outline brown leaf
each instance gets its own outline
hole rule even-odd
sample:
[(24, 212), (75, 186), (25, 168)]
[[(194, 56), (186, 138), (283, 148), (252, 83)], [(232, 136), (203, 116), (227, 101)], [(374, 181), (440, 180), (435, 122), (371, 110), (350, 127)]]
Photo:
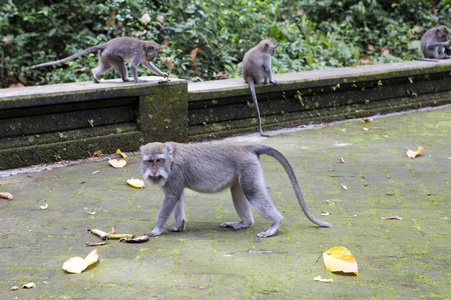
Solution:
[(6, 44), (4, 45), (8, 45), (12, 38), (8, 37), (4, 36), (6, 37), (3, 37), (2, 41)]
[(339, 160), (338, 161), (341, 163), (345, 163), (344, 159), (341, 157), (337, 159)]
[(148, 13), (146, 13), (142, 15), (140, 20), (143, 25), (147, 25), (151, 20), (151, 18)]
[(8, 87), (8, 88), (12, 88), (25, 87), (22, 83), (18, 82), (20, 83), (14, 83), (9, 86)]
[(166, 66), (170, 69), (173, 69), (174, 68), (173, 59), (170, 57), (160, 57), (160, 60), (164, 62), (165, 62)]
[(166, 46), (168, 46), (170, 43), (169, 39), (164, 39), (161, 44), (161, 45)]
[(382, 52), (382, 55), (385, 56), (389, 54), (390, 54), (390, 53), (389, 49), (385, 48), (384, 48)]
[(218, 72), (220, 73), (213, 72), (213, 80), (219, 80), (228, 79), (228, 75), (227, 71), (226, 73)]
[(367, 45), (368, 49), (368, 50), (372, 51), (375, 50), (374, 46), (370, 44)]
[(420, 33), (421, 31), (421, 27), (417, 26), (416, 26), (412, 28), (412, 32), (415, 33)]
[(359, 59), (358, 63), (360, 64), (364, 64), (364, 65), (372, 63), (371, 62), (371, 57), (369, 55), (365, 55)]
[(95, 152), (94, 150), (93, 156), (95, 157), (99, 157), (103, 156), (103, 154), (100, 150), (96, 150)]
[(193, 49), (190, 54), (191, 56), (191, 62), (194, 63), (198, 52), (200, 48), (198, 47), (194, 49)]
[(297, 16), (302, 16), (307, 14), (307, 12), (303, 9), (298, 9), (296, 13)]

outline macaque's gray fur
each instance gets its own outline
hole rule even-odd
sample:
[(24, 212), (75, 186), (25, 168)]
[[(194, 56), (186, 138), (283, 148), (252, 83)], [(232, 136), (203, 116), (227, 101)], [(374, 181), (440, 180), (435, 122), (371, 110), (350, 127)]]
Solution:
[(259, 155), (266, 154), (276, 159), (284, 168), (288, 175), (299, 203), (304, 213), (310, 221), (322, 227), (332, 227), (332, 224), (316, 219), (308, 210), (305, 203), (292, 167), (284, 156), (278, 151), (273, 148), (262, 145), (243, 145), (187, 144), (169, 143), (150, 143), (141, 147), (141, 172), (145, 180), (150, 183), (160, 185), (164, 190), (165, 196), (158, 215), (154, 229), (145, 235), (150, 236), (157, 236), (161, 234), (168, 219), (174, 213), (177, 226), (168, 231), (183, 231), (185, 224), (185, 200), (183, 194), (184, 187), (198, 192), (207, 193), (214, 193), (230, 187), (234, 205), (238, 215), (242, 221), (221, 223), (220, 227), (230, 227), (236, 230), (249, 227), (254, 223), (252, 212), (252, 207), (261, 215), (271, 222), (271, 226), (266, 230), (256, 235), (260, 237), (268, 237), (274, 235), (278, 229), (283, 219), (282, 215), (275, 207), (266, 189), (263, 173), (259, 160)]
[(449, 31), (446, 26), (438, 26), (440, 27), (430, 29), (425, 32), (421, 39), (421, 48), (424, 58), (431, 59), (444, 59), (451, 58), (446, 52), (450, 44), (448, 37)]
[(276, 51), (276, 45), (271, 39), (266, 39), (261, 41), (258, 45), (248, 51), (245, 55), (243, 59), (242, 69), (244, 81), (249, 84), (254, 104), (257, 114), (259, 131), (262, 136), (269, 136), (262, 131), (260, 114), (254, 84), (269, 83), (277, 84), (277, 82), (272, 79), (271, 68), (271, 56), (274, 56)]
[(152, 41), (145, 41), (129, 37), (120, 37), (111, 40), (106, 43), (91, 47), (66, 58), (60, 60), (39, 64), (31, 67), (34, 68), (49, 66), (69, 61), (86, 54), (94, 52), (98, 52), (99, 61), (99, 65), (95, 68), (91, 70), (91, 77), (95, 83), (99, 83), (97, 76), (109, 71), (113, 67), (119, 72), (121, 77), (124, 82), (133, 81), (128, 76), (127, 68), (124, 61), (130, 60), (129, 66), (135, 83), (147, 81), (138, 78), (137, 69), (140, 62), (143, 66), (156, 74), (164, 77), (168, 77), (168, 74), (161, 71), (151, 62), (157, 56), (160, 49), (160, 45)]

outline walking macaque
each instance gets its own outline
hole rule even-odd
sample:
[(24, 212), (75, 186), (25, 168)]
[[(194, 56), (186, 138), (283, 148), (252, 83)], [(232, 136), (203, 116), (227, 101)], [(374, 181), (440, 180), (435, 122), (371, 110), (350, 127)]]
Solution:
[(243, 63), (242, 67), (244, 81), (249, 84), (254, 104), (257, 114), (259, 131), (262, 136), (269, 136), (262, 131), (260, 114), (254, 85), (264, 83), (272, 83), (276, 85), (276, 81), (272, 79), (271, 68), (271, 56), (275, 55), (276, 49), (276, 44), (270, 39), (266, 39), (261, 41), (258, 45), (248, 51), (243, 58)]
[(278, 150), (262, 145), (225, 145), (203, 144), (182, 144), (170, 142), (167, 143), (150, 143), (141, 147), (141, 172), (145, 180), (152, 184), (161, 185), (165, 192), (165, 196), (158, 215), (154, 229), (145, 235), (153, 237), (161, 234), (168, 219), (174, 213), (177, 226), (168, 230), (175, 232), (182, 231), (185, 226), (185, 201), (183, 193), (184, 188), (188, 188), (198, 192), (213, 193), (230, 188), (235, 209), (242, 221), (221, 223), (220, 227), (230, 227), (236, 230), (249, 227), (254, 223), (252, 212), (252, 207), (261, 215), (272, 223), (267, 230), (256, 235), (260, 237), (268, 237), (274, 235), (284, 218), (274, 205), (267, 191), (264, 180), (262, 168), (259, 162), (259, 155), (266, 154), (276, 159), (284, 168), (290, 180), (299, 203), (304, 213), (310, 221), (322, 227), (332, 227), (332, 224), (318, 220), (310, 213), (305, 203), (293, 170), (287, 159)]
[(158, 55), (160, 45), (152, 41), (144, 41), (129, 37), (119, 37), (102, 44), (88, 48), (69, 57), (60, 60), (39, 64), (31, 67), (34, 68), (49, 66), (69, 61), (83, 55), (94, 52), (98, 52), (99, 61), (99, 65), (95, 68), (91, 70), (91, 76), (94, 82), (95, 83), (99, 83), (97, 76), (108, 71), (113, 67), (119, 72), (123, 81), (126, 82), (132, 81), (128, 76), (127, 68), (124, 61), (130, 60), (129, 66), (135, 83), (147, 81), (138, 78), (137, 69), (140, 62), (143, 66), (156, 74), (167, 78), (168, 74), (160, 71), (151, 61)]
[(449, 49), (450, 43), (448, 39), (449, 29), (445, 26), (438, 26), (440, 27), (430, 29), (425, 32), (421, 39), (421, 48), (424, 58), (431, 59), (442, 59), (451, 58), (446, 52)]

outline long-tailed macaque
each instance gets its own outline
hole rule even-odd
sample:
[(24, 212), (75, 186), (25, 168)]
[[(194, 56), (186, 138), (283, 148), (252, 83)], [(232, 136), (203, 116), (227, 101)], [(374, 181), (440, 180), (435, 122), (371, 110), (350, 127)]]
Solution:
[(235, 210), (242, 221), (221, 223), (220, 227), (230, 227), (236, 230), (249, 227), (254, 223), (252, 212), (252, 207), (261, 215), (271, 222), (271, 226), (266, 230), (256, 235), (260, 237), (268, 237), (274, 235), (284, 218), (274, 205), (266, 189), (263, 173), (259, 160), (259, 155), (266, 154), (276, 159), (284, 168), (290, 180), (299, 203), (304, 213), (310, 221), (322, 227), (332, 227), (332, 224), (316, 219), (309, 211), (305, 203), (293, 170), (287, 159), (278, 151), (270, 147), (262, 145), (226, 145), (204, 144), (182, 144), (170, 142), (166, 143), (150, 143), (141, 147), (141, 172), (145, 180), (150, 183), (160, 185), (164, 190), (165, 196), (158, 215), (154, 229), (145, 235), (150, 236), (157, 236), (161, 234), (168, 219), (174, 213), (177, 226), (168, 231), (182, 231), (185, 226), (185, 201), (183, 193), (185, 187), (202, 193), (214, 193), (230, 187)]
[(445, 26), (438, 26), (440, 27), (430, 29), (425, 32), (421, 39), (421, 48), (424, 58), (431, 59), (444, 59), (451, 57), (446, 53), (447, 47), (449, 47), (450, 43), (448, 39), (449, 29)]
[(259, 131), (262, 136), (269, 136), (262, 131), (260, 114), (254, 84), (269, 83), (277, 84), (277, 82), (272, 79), (271, 68), (271, 56), (275, 55), (276, 49), (276, 45), (271, 39), (266, 39), (261, 41), (258, 45), (248, 51), (245, 55), (243, 59), (242, 71), (245, 82), (249, 84), (254, 104), (257, 114)]
[(119, 37), (102, 44), (88, 48), (69, 57), (60, 60), (39, 64), (31, 67), (34, 68), (49, 66), (69, 61), (83, 55), (94, 52), (98, 52), (99, 61), (99, 65), (95, 68), (91, 70), (91, 77), (95, 83), (99, 83), (97, 76), (108, 71), (113, 67), (119, 72), (121, 77), (124, 82), (132, 81), (128, 76), (127, 68), (124, 61), (130, 60), (129, 66), (135, 83), (147, 81), (138, 78), (137, 69), (140, 62), (143, 66), (156, 74), (164, 77), (168, 77), (168, 74), (161, 71), (151, 62), (157, 56), (160, 49), (160, 45), (152, 41), (144, 41), (129, 37)]

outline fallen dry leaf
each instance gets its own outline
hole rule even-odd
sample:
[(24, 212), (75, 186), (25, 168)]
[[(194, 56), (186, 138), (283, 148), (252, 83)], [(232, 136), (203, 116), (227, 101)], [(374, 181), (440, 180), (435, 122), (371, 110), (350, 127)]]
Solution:
[(98, 157), (103, 156), (103, 154), (100, 150), (96, 150), (95, 152), (94, 150), (93, 156)]
[(349, 215), (351, 216), (346, 216), (346, 218), (354, 218), (358, 216), (356, 215)]
[(326, 282), (333, 282), (333, 279), (320, 278), (322, 277), (320, 276), (314, 278), (315, 281)]
[(326, 200), (326, 204), (327, 203), (330, 205), (334, 205), (335, 203), (329, 200)]
[(361, 122), (365, 124), (370, 123), (371, 123), (372, 120), (370, 119), (361, 119)]
[(381, 219), (385, 220), (394, 219), (401, 220), (404, 218), (397, 216), (384, 216), (386, 217), (381, 217)]
[(137, 179), (132, 178), (132, 179), (127, 180), (127, 183), (133, 187), (142, 189), (143, 188), (145, 187), (145, 184), (143, 180)]
[(116, 150), (116, 154), (120, 154), (123, 158), (127, 158), (127, 155), (124, 153), (120, 151), (122, 150), (118, 149)]
[[(16, 182), (0, 182), (0, 186), (11, 184), (16, 184)], [(27, 176), (30, 177), (31, 177), (31, 175)]]
[(0, 194), (0, 198), (8, 199), (9, 200), (13, 199), (13, 195), (11, 193), (7, 192), (1, 192)]
[(110, 159), (109, 162), (109, 164), (115, 168), (122, 168), (127, 164), (125, 160)]
[(48, 204), (43, 205), (45, 206), (40, 206), (40, 208), (44, 210), (47, 209), (48, 205)]
[(342, 187), (344, 190), (348, 190), (348, 188), (344, 185), (342, 185)]
[(30, 283), (23, 284), (22, 287), (23, 288), (30, 289), (36, 287), (36, 284), (32, 282), (28, 282)]
[(328, 271), (334, 272), (338, 272), (353, 273), (358, 276), (358, 266), (356, 261), (354, 257), (349, 250), (344, 247), (334, 247), (323, 253), (323, 260), (326, 267)]
[(50, 167), (46, 167), (45, 170), (52, 170), (54, 169)]
[(326, 216), (329, 215), (330, 215), (330, 213), (326, 211), (322, 211), (321, 214), (322, 215)]
[(9, 289), (12, 291), (15, 291), (19, 289), (19, 287), (17, 286), (13, 286)]
[(363, 129), (364, 131), (368, 131), (370, 129), (365, 127)]
[(414, 151), (407, 148), (404, 149), (407, 150), (406, 155), (411, 158), (413, 159), (417, 156), (423, 153), (424, 149), (423, 147), (419, 146), (417, 151)]
[(337, 159), (339, 160), (338, 161), (341, 163), (345, 163), (344, 159), (341, 157)]
[(89, 266), (97, 262), (99, 257), (98, 254), (98, 250), (96, 249), (92, 251), (84, 258), (84, 259), (80, 257), (73, 257), (68, 260), (64, 263), (62, 267), (66, 272), (71, 273), (80, 273), (84, 270)]
[(226, 73), (218, 72), (220, 73), (213, 72), (213, 78), (211, 79), (215, 80), (219, 80), (228, 79), (228, 75), (227, 71)]

